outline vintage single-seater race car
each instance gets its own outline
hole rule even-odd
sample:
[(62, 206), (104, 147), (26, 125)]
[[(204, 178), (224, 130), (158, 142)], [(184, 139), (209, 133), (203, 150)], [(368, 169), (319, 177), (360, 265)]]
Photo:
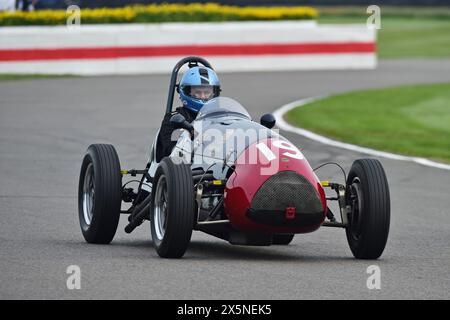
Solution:
[[(351, 251), (357, 259), (376, 259), (382, 254), (388, 238), (390, 219), (390, 198), (386, 175), (379, 161), (374, 159), (359, 159), (354, 162), (348, 175), (344, 174), (346, 183), (342, 184), (326, 181), (320, 181), (300, 150), (274, 130), (275, 118), (270, 114), (263, 115), (259, 123), (253, 121), (244, 107), (235, 100), (225, 97), (216, 97), (206, 103), (191, 124), (180, 114), (174, 114), (170, 121), (177, 129), (173, 136), (177, 143), (169, 156), (162, 154), (158, 133), (150, 149), (149, 159), (144, 169), (121, 170), (119, 159), (114, 147), (106, 144), (94, 144), (89, 146), (82, 162), (79, 184), (79, 222), (86, 242), (106, 244), (111, 242), (116, 232), (120, 215), (127, 214), (129, 222), (124, 231), (130, 233), (145, 221), (150, 220), (152, 240), (157, 253), (163, 258), (178, 258), (183, 256), (188, 247), (193, 230), (201, 231), (237, 245), (288, 245), (296, 234), (312, 232), (323, 226), (344, 228)], [(200, 65), (212, 68), (207, 61), (199, 57), (186, 57), (175, 65), (171, 78), (166, 113), (171, 113), (180, 68), (187, 64), (189, 68)], [(122, 185), (123, 175), (141, 176), (137, 188), (130, 188), (128, 183)], [(329, 201), (337, 201), (341, 219), (337, 220), (328, 205)], [(330, 189), (334, 196), (326, 196), (325, 188)], [(124, 203), (130, 203), (128, 209), (121, 209)]]

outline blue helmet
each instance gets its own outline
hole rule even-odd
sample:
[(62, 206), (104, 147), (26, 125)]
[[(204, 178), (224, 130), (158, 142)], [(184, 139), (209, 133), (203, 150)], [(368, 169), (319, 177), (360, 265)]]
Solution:
[(200, 67), (196, 66), (189, 69), (182, 77), (179, 84), (179, 90), (180, 98), (183, 104), (183, 106), (196, 113), (200, 110), (207, 101), (220, 95), (220, 82), (216, 73), (212, 69), (205, 67)]

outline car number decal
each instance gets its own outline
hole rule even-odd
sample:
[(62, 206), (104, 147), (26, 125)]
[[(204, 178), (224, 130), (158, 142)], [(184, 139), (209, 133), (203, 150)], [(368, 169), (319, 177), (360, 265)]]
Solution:
[[(273, 146), (277, 147), (277, 148), (285, 151), (287, 152), (280, 153), (284, 156), (300, 160), (304, 159), (304, 156), (299, 149), (292, 144), (286, 141), (280, 140), (277, 140), (273, 141)], [(266, 143), (262, 142), (256, 145), (256, 147), (264, 156), (268, 161), (269, 162), (277, 158), (276, 154), (268, 147)]]

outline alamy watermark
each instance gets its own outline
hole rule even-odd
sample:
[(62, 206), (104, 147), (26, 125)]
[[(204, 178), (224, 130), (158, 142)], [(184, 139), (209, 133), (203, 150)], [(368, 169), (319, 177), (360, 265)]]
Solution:
[(66, 272), (69, 275), (66, 281), (66, 285), (68, 290), (80, 290), (81, 288), (81, 270), (79, 266), (77, 265), (71, 265), (67, 267)]
[[(198, 165), (206, 164), (211, 166), (216, 163), (221, 163), (225, 166), (240, 165), (260, 165), (260, 175), (273, 175), (279, 171), (280, 162), (288, 162), (291, 160), (304, 160), (304, 156), (300, 150), (294, 145), (280, 136), (278, 130), (257, 129), (253, 128), (244, 129), (238, 128), (221, 130), (218, 128), (203, 128), (202, 121), (195, 123), (194, 139), (191, 139), (190, 133), (185, 130), (172, 132), (172, 141), (177, 142), (177, 146), (172, 150), (175, 157), (171, 158), (175, 161), (181, 161)], [(195, 158), (190, 159), (193, 153)]]
[(66, 25), (68, 29), (75, 30), (80, 29), (81, 25), (81, 10), (79, 6), (75, 5), (70, 5), (66, 10), (67, 19), (66, 21)]
[(366, 285), (369, 290), (380, 290), (381, 288), (381, 270), (379, 266), (377, 265), (369, 265), (371, 266), (367, 267), (366, 273), (370, 276), (367, 278)]
[(368, 5), (366, 12), (370, 15), (367, 20), (366, 24), (368, 29), (374, 29), (378, 30), (381, 29), (381, 9), (379, 6), (375, 5), (370, 5), (369, 7)]

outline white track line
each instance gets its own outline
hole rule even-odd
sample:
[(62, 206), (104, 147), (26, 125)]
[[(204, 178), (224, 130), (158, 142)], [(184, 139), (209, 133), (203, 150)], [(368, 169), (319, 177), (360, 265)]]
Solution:
[(340, 148), (384, 158), (397, 160), (414, 162), (423, 165), (446, 170), (450, 170), (450, 165), (445, 164), (418, 157), (412, 157), (385, 152), (337, 141), (331, 139), (301, 128), (295, 127), (289, 124), (283, 119), (283, 115), (290, 110), (296, 107), (302, 106), (325, 97), (308, 98), (295, 101), (285, 105), (273, 112), (276, 119), (277, 124), (280, 129), (298, 134), (318, 142)]

